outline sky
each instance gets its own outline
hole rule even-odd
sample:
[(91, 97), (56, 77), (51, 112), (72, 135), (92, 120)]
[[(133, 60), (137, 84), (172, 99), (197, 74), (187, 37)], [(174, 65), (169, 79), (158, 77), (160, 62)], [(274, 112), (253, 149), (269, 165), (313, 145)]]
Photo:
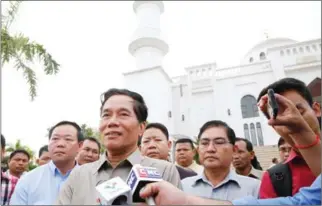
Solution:
[[(84, 123), (97, 129), (99, 121), (100, 94), (112, 87), (124, 87), (122, 72), (135, 69), (135, 59), (128, 53), (128, 46), (132, 35), (137, 26), (136, 17), (132, 6), (134, 1), (77, 1), (24, 1), (21, 5), (18, 15), (10, 30), (11, 34), (22, 33), (27, 36), (33, 41), (43, 44), (47, 50), (61, 66), (60, 71), (56, 76), (45, 76), (39, 64), (33, 64), (38, 80), (38, 95), (34, 101), (30, 101), (28, 87), (22, 73), (14, 68), (12, 64), (7, 64), (2, 67), (1, 76), (1, 115), (2, 119), (1, 130), (9, 143), (13, 143), (18, 139), (36, 151), (43, 145), (48, 143), (47, 129), (62, 120), (76, 121), (79, 125)], [(171, 76), (176, 76), (184, 74), (184, 68), (195, 65), (216, 62), (219, 68), (239, 65), (244, 55), (255, 45), (265, 39), (265, 31), (271, 38), (284, 37), (300, 41), (321, 38), (321, 1), (294, 2), (288, 1), (260, 2), (206, 1), (202, 2), (186, 1), (177, 2), (173, 1), (164, 1), (165, 11), (161, 17), (161, 31), (166, 35), (169, 46), (169, 53), (165, 56), (163, 65), (166, 72)]]

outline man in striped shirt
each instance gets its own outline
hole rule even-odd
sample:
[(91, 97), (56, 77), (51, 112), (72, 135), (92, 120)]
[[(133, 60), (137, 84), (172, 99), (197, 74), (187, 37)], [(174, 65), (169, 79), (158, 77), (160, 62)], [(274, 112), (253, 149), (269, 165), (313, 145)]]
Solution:
[[(5, 172), (1, 171), (1, 201), (0, 199), (1, 205), (8, 205), (12, 194), (18, 181), (18, 178), (11, 176), (10, 177), (5, 174)], [(5, 139), (3, 135), (1, 133), (1, 159), (3, 159), (5, 152)]]

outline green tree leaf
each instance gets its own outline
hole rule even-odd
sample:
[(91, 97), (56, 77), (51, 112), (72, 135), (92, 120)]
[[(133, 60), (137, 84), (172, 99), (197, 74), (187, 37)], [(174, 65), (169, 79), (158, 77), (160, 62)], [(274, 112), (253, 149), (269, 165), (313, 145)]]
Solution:
[(16, 35), (11, 35), (9, 32), (9, 28), (11, 24), (14, 20), (19, 8), (21, 1), (10, 1), (10, 6), (6, 13), (6, 15), (2, 15), (1, 42), (1, 58), (2, 66), (6, 63), (12, 61), (16, 64), (14, 66), (17, 70), (21, 70), (26, 81), (29, 87), (29, 94), (32, 102), (37, 95), (37, 81), (36, 74), (34, 70), (31, 66), (36, 59), (41, 63), (44, 71), (46, 75), (54, 75), (58, 73), (60, 65), (54, 60), (51, 54), (47, 52), (43, 45), (36, 42), (32, 41), (21, 33)]

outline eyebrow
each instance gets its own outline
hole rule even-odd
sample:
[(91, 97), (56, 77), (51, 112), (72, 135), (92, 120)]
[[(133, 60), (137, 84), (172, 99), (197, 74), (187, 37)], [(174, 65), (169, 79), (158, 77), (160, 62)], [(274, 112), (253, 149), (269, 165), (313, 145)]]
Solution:
[(205, 137), (200, 139), (201, 140), (206, 140), (210, 141), (211, 139), (215, 140), (220, 139), (227, 139), (223, 137), (222, 137), (208, 138), (210, 137)]
[[(122, 112), (123, 111), (131, 113), (131, 111), (129, 109), (125, 108), (121, 108), (117, 110), (119, 111), (117, 112)], [(111, 109), (107, 108), (103, 110), (102, 113), (109, 112), (110, 110)]]

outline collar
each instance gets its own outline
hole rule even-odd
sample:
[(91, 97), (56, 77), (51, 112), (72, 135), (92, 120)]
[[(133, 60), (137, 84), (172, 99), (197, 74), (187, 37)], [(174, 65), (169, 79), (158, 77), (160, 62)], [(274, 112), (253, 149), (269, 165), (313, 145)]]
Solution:
[[(125, 161), (129, 162), (132, 166), (136, 164), (140, 164), (142, 159), (143, 159), (143, 155), (142, 157), (140, 150), (139, 152), (139, 148), (137, 148), (134, 152), (129, 155), (125, 160), (121, 161), (121, 162)], [(97, 162), (97, 166), (95, 170), (92, 172), (96, 173), (97, 172), (105, 166), (106, 167), (112, 167), (112, 166), (108, 159), (106, 151), (104, 154), (100, 156), (99, 160)]]
[(253, 167), (252, 168), (249, 174), (247, 175), (253, 177), (254, 177), (258, 179), (261, 179), (262, 173), (262, 171), (258, 170)]
[(301, 155), (300, 155), (293, 150), (292, 149), (288, 158), (284, 163), (285, 164), (295, 161), (296, 159), (299, 160), (303, 160), (304, 162), (304, 160)]
[[(57, 174), (61, 174), (59, 170), (53, 162), (52, 159), (48, 164), (50, 170), (52, 174), (52, 175), (56, 176)], [(75, 165), (71, 170), (67, 171), (66, 175), (65, 176), (70, 173), (73, 169), (79, 166), (77, 162), (78, 161), (75, 161)]]
[(193, 181), (192, 186), (196, 186), (198, 182), (202, 182), (206, 183), (214, 188), (216, 188), (220, 187), (225, 184), (229, 182), (233, 182), (240, 186), (239, 183), (237, 175), (235, 171), (231, 170), (230, 170), (226, 177), (221, 181), (218, 185), (214, 186), (212, 184), (207, 178), (204, 171), (199, 175), (190, 178), (193, 178)]

